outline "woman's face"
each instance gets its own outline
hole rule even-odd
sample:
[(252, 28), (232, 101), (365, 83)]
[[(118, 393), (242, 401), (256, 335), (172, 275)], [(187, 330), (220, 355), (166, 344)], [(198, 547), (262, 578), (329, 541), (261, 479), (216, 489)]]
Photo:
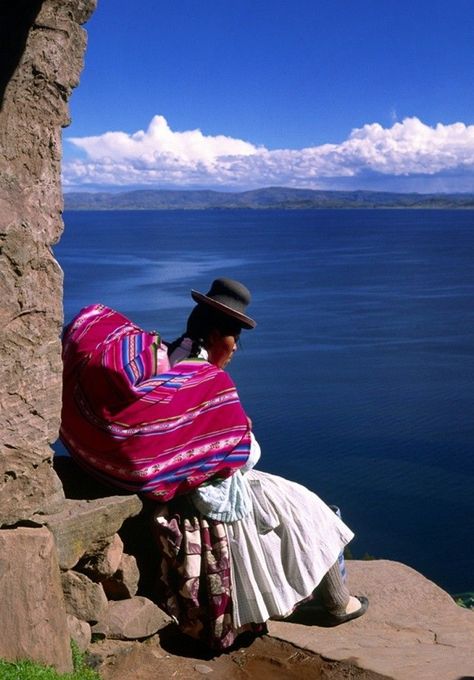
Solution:
[(233, 355), (237, 348), (237, 341), (241, 332), (238, 332), (232, 335), (223, 335), (217, 330), (213, 330), (210, 334), (206, 349), (208, 352), (209, 362), (220, 368), (224, 368), (231, 360)]

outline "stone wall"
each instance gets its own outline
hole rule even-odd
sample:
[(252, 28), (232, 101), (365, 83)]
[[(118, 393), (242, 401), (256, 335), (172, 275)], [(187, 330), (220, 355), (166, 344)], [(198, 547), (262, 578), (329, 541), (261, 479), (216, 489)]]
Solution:
[(64, 497), (61, 485), (51, 465), (51, 443), (57, 438), (61, 403), (61, 375), (60, 336), (62, 325), (62, 273), (51, 252), (51, 246), (58, 241), (62, 231), (62, 197), (60, 177), (61, 151), (61, 128), (69, 123), (68, 98), (79, 79), (87, 36), (81, 26), (95, 9), (95, 0), (17, 0), (0, 5), (0, 369), (0, 526), (11, 526), (37, 512), (56, 511)]

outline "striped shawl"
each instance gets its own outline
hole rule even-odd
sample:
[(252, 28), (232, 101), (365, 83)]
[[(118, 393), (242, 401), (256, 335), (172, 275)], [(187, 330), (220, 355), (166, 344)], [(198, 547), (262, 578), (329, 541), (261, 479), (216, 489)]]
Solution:
[(157, 333), (146, 333), (122, 315), (102, 305), (92, 305), (82, 310), (65, 330), (63, 345), (64, 376), (61, 439), (72, 456), (87, 470), (102, 480), (129, 491), (140, 493), (159, 501), (167, 501), (176, 495), (185, 493), (211, 479), (228, 477), (246, 462), (250, 449), (250, 432), (246, 416), (231, 378), (222, 370), (200, 359), (182, 361), (170, 368), (166, 349)]

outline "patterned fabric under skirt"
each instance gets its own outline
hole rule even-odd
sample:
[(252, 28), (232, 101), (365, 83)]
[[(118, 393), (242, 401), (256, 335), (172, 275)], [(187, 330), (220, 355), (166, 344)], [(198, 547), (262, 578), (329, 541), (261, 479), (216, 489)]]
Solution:
[(177, 619), (182, 631), (216, 649), (223, 649), (231, 645), (238, 634), (246, 630), (260, 631), (268, 619), (284, 617), (292, 612), (296, 605), (310, 598), (323, 577), (336, 561), (342, 549), (353, 538), (353, 533), (318, 496), (301, 485), (261, 471), (251, 470), (246, 475), (252, 502), (252, 512), (247, 518), (226, 524), (201, 517), (187, 496), (176, 499), (166, 506), (160, 506), (154, 514), (153, 525), (161, 556), (160, 592), (159, 597), (161, 606)]
[(233, 607), (231, 585), (231, 567), (226, 527), (223, 523), (200, 516), (187, 497), (180, 497), (166, 505), (160, 505), (154, 513), (152, 530), (160, 550), (161, 563), (158, 584), (158, 595), (159, 603), (167, 613), (176, 619), (182, 632), (202, 642), (215, 650), (223, 650), (232, 645), (239, 634), (249, 631), (259, 633), (266, 631), (265, 624), (248, 624), (235, 628), (233, 621)]

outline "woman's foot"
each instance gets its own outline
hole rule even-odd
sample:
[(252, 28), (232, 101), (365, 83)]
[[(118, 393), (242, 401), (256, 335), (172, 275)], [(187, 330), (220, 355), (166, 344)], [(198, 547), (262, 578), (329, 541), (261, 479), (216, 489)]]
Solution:
[(361, 616), (367, 611), (369, 603), (368, 599), (363, 596), (355, 597), (351, 595), (349, 601), (344, 611), (336, 613), (327, 611), (325, 625), (330, 626), (336, 626)]
[(295, 609), (290, 615), (277, 617), (272, 617), (272, 620), (284, 620), (288, 622), (311, 626), (315, 625), (323, 627), (333, 627), (362, 616), (367, 610), (369, 602), (367, 598), (363, 596), (355, 597), (351, 595), (349, 601), (345, 608), (342, 612), (332, 613), (313, 600), (307, 601), (299, 605)]
[(350, 599), (348, 605), (347, 605), (344, 613), (347, 615), (352, 614), (358, 611), (362, 606), (361, 600), (354, 596), (350, 596)]

